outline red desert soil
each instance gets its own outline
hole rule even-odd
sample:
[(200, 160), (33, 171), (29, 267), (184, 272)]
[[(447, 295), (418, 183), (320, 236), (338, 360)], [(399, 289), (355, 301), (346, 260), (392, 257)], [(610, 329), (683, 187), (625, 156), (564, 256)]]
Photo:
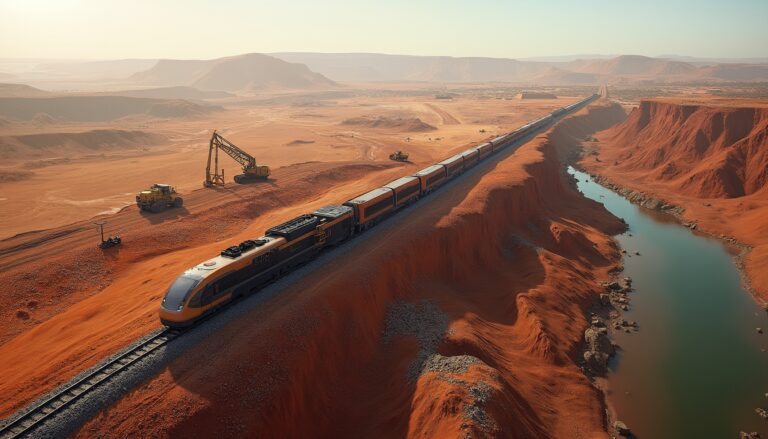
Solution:
[(582, 197), (566, 178), (554, 138), (572, 146), (585, 136), (611, 125), (615, 107), (597, 106), (582, 111), (499, 162), (485, 163), (482, 169), (382, 225), (366, 239), (352, 243), (348, 253), (324, 264), (242, 319), (235, 320), (172, 363), (168, 368), (83, 426), (78, 437), (116, 436), (382, 437), (557, 437), (580, 438), (605, 437), (602, 399), (575, 362), (586, 323), (585, 310), (597, 299), (599, 282), (621, 257), (611, 235), (624, 227), (599, 204)]
[[(0, 416), (6, 416), (142, 335), (158, 328), (157, 309), (164, 290), (179, 273), (235, 242), (262, 235), (266, 228), (318, 207), (350, 198), (478, 143), (484, 138), (520, 125), (533, 118), (574, 101), (574, 97), (532, 104), (518, 102), (473, 100), (445, 104), (452, 112), (473, 114), (480, 122), (446, 126), (439, 125), (436, 115), (408, 97), (387, 98), (383, 101), (351, 97), (348, 105), (313, 107), (312, 113), (323, 114), (323, 118), (293, 117), (308, 110), (290, 106), (240, 108), (214, 113), (205, 125), (220, 126), (239, 145), (250, 145), (249, 151), (273, 167), (273, 179), (258, 185), (232, 185), (220, 190), (199, 190), (209, 131), (200, 129), (201, 119), (138, 120), (139, 124), (116, 122), (57, 126), (55, 132), (126, 128), (136, 128), (168, 139), (169, 145), (148, 145), (146, 154), (107, 154), (104, 159), (83, 157), (88, 145), (66, 144), (76, 156), (31, 161), (22, 157), (14, 167), (4, 168), (0, 209), (0, 372), (0, 394), (15, 396), (0, 400)], [(428, 133), (403, 133), (399, 130), (361, 127), (348, 128), (338, 137), (340, 122), (379, 107), (389, 116), (420, 117), (439, 127)], [(131, 201), (137, 189), (167, 178), (177, 185), (184, 197), (184, 207), (153, 215), (141, 215)], [(104, 252), (94, 248), (98, 237), (91, 217), (107, 208), (114, 214), (98, 214), (98, 219), (107, 221), (108, 232), (120, 232), (124, 245)], [(408, 144), (413, 163), (395, 163), (385, 157), (391, 150)], [(14, 136), (30, 134), (26, 125), (17, 125), (3, 133)], [(500, 111), (511, 116), (503, 122), (487, 120)], [(237, 163), (226, 161), (228, 176), (237, 172)], [(315, 142), (284, 146), (296, 138)], [(50, 192), (65, 191), (51, 201)], [(109, 197), (117, 195), (125, 197), (126, 203)], [(432, 132), (444, 140), (432, 141)], [(26, 164), (39, 162), (40, 166), (27, 168)]]
[(606, 177), (618, 185), (645, 192), (670, 203), (684, 207), (684, 221), (697, 223), (699, 230), (718, 236), (722, 234), (754, 247), (744, 259), (746, 271), (756, 295), (764, 300), (768, 299), (768, 215), (768, 103), (761, 102), (702, 98), (695, 102), (672, 98), (643, 100), (631, 113), (625, 122), (595, 136), (599, 141), (592, 146), (600, 152), (597, 161), (594, 156), (585, 156), (581, 163), (589, 171)]

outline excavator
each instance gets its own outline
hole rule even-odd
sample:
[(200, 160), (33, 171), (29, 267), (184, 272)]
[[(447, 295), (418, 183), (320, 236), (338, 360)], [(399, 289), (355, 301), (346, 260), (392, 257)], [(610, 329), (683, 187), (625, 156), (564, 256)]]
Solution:
[[(238, 147), (214, 131), (209, 144), (209, 150), (204, 187), (224, 186), (224, 169), (219, 174), (219, 166), (218, 161), (219, 149), (230, 156), (242, 166), (243, 174), (235, 175), (234, 182), (241, 184), (245, 184), (256, 181), (267, 179), (270, 174), (269, 166), (257, 165), (255, 158)], [(213, 173), (211, 172), (212, 158), (213, 160)]]

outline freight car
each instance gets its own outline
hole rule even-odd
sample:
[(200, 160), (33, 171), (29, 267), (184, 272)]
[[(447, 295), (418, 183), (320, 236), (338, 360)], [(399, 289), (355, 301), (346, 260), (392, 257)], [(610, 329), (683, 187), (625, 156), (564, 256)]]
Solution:
[(165, 294), (159, 312), (162, 324), (173, 327), (189, 326), (234, 299), (256, 292), (282, 275), (313, 258), (324, 249), (336, 245), (373, 226), (396, 211), (417, 201), (479, 162), (554, 121), (558, 117), (580, 108), (599, 96), (593, 95), (586, 99), (554, 111), (515, 130), (421, 170), (412, 175), (400, 178), (345, 202), (341, 205), (329, 205), (271, 228), (262, 236), (225, 249), (217, 256), (187, 270), (174, 281)]

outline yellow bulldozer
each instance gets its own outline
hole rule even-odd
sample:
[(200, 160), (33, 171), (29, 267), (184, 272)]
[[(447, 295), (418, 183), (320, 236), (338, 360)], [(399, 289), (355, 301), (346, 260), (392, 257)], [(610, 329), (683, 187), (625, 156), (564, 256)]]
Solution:
[(136, 195), (136, 202), (138, 207), (143, 211), (148, 211), (153, 213), (157, 213), (168, 208), (180, 208), (183, 204), (183, 200), (178, 194), (175, 188), (167, 184), (161, 184), (157, 183), (152, 185), (148, 190), (143, 190)]
[(407, 162), (409, 158), (409, 153), (398, 150), (389, 155), (390, 160), (403, 162)]

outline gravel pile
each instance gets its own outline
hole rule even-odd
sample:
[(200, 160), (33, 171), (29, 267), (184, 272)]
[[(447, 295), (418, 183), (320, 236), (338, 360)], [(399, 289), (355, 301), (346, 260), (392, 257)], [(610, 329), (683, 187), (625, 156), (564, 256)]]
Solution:
[(493, 390), (491, 386), (485, 382), (479, 381), (469, 389), (469, 393), (471, 400), (464, 408), (464, 415), (467, 420), (473, 422), (481, 427), (484, 431), (488, 432), (496, 429), (497, 425), (491, 416), (485, 411), (485, 406), (490, 400)]
[(447, 333), (449, 321), (448, 316), (432, 301), (424, 300), (418, 303), (395, 302), (389, 307), (386, 318), (383, 338), (384, 344), (389, 344), (394, 337), (403, 336), (414, 336), (419, 342), (419, 351), (415, 359), (408, 368), (407, 375), (409, 382), (415, 382), (423, 372), (428, 361), (436, 352), (442, 340)]
[(423, 364), (421, 371), (421, 375), (427, 372), (434, 372), (447, 373), (462, 374), (467, 372), (470, 365), (475, 364), (484, 364), (481, 360), (476, 357), (465, 355), (451, 356), (447, 357), (439, 354), (434, 354), (429, 356)]

